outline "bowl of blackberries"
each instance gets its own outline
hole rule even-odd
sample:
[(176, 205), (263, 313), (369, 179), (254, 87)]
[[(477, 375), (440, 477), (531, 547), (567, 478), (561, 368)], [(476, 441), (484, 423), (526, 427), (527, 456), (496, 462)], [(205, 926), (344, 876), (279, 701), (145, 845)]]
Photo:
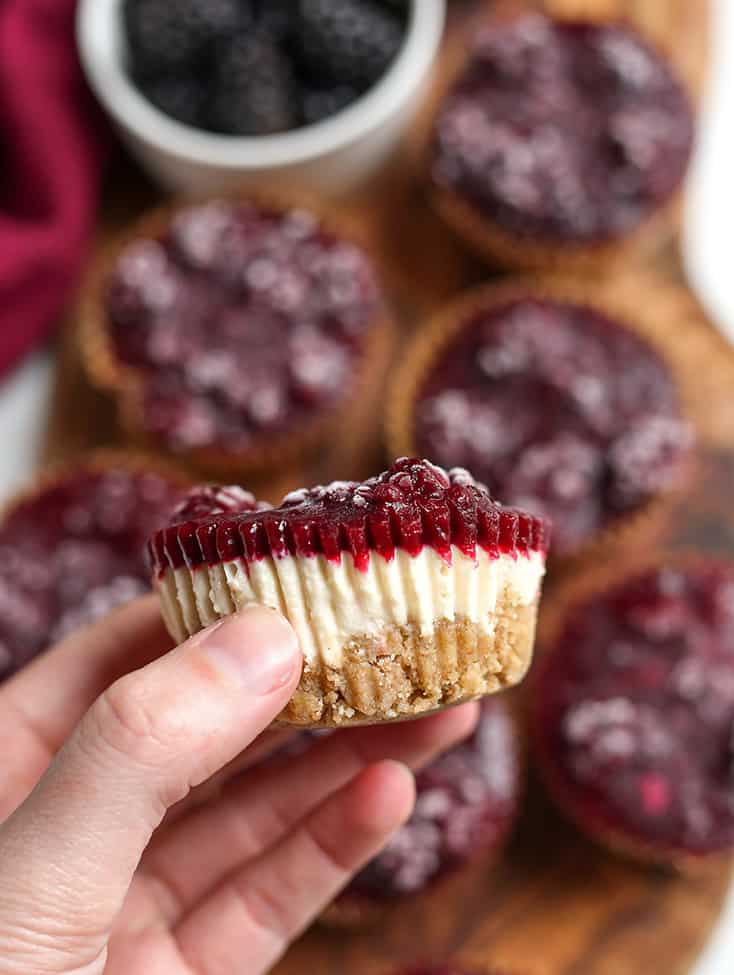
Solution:
[(338, 194), (365, 180), (393, 152), (416, 109), (441, 40), (446, 0), (79, 0), (77, 34), (81, 60), (92, 88), (138, 159), (165, 188), (187, 192), (211, 192), (244, 182), (296, 181), (309, 188)]

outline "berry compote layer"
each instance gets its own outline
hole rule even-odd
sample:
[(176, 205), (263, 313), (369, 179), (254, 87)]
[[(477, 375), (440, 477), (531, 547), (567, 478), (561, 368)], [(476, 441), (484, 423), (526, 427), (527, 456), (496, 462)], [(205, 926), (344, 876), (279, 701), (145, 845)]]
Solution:
[(702, 855), (734, 848), (734, 566), (715, 563), (684, 567), (647, 570), (596, 594), (569, 611), (561, 632), (538, 673), (535, 733), (542, 765), (557, 797), (592, 834), (661, 860)]
[(656, 496), (680, 485), (690, 455), (692, 432), (682, 416), (675, 381), (657, 352), (631, 331), (593, 308), (554, 300), (527, 297), (488, 307), (471, 316), (434, 360), (419, 389), (415, 406), (413, 439), (418, 450), (435, 458), (440, 464), (467, 466), (500, 498), (552, 521), (555, 554), (571, 554), (619, 516), (636, 510)]
[(383, 317), (383, 301), (371, 260), (355, 245), (331, 233), (308, 211), (297, 209), (280, 210), (246, 202), (216, 201), (179, 211), (159, 236), (135, 240), (121, 254), (108, 282), (106, 294), (107, 325), (116, 358), (142, 380), (142, 422), (146, 430), (175, 452), (210, 447), (234, 455), (281, 435), (299, 431), (348, 400), (359, 380), (370, 329)]
[(515, 238), (534, 239), (563, 244), (592, 244), (626, 237), (672, 197), (682, 184), (693, 147), (693, 108), (663, 55), (655, 51), (630, 27), (620, 24), (552, 20), (536, 13), (488, 26), (474, 41), (466, 67), (445, 98), (435, 121), (431, 163), (432, 181), (473, 205), (495, 226)]
[(356, 568), (366, 570), (373, 551), (390, 561), (398, 548), (415, 557), (428, 547), (450, 563), (453, 546), (472, 559), (480, 548), (494, 555), (544, 553), (547, 546), (545, 527), (541, 520), (498, 504), (465, 470), (455, 469), (447, 472), (427, 461), (402, 457), (387, 471), (362, 483), (338, 481), (326, 486), (291, 492), (278, 508), (254, 510), (253, 496), (235, 489), (196, 489), (173, 517), (171, 525), (155, 533), (150, 544), (152, 562), (158, 573), (186, 565), (189, 569), (238, 559), (253, 562), (266, 558), (325, 556), (327, 560), (339, 563), (342, 553), (351, 553)]
[(0, 524), (0, 679), (6, 678), (61, 638), (150, 589), (149, 570), (145, 556), (145, 542), (152, 528), (168, 515), (183, 493), (183, 487), (156, 474), (113, 464), (108, 467), (81, 468), (11, 506)]

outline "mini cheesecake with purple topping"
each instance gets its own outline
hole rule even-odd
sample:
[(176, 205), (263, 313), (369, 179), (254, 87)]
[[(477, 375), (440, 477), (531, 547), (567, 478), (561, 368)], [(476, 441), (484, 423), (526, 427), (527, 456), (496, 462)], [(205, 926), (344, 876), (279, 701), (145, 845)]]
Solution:
[(427, 164), (433, 200), (443, 216), (471, 245), (500, 266), (568, 270), (608, 264), (655, 249), (673, 233), (677, 204), (693, 148), (694, 120), (692, 104), (665, 52), (652, 46), (631, 24), (556, 17), (529, 12), (493, 19), (473, 34), (469, 51), (456, 49), (453, 77), (434, 114)]
[(83, 358), (92, 383), (115, 396), (122, 428), (133, 438), (183, 460), (207, 476), (239, 476), (244, 472), (280, 470), (287, 464), (317, 450), (371, 390), (390, 340), (387, 304), (375, 263), (365, 249), (333, 220), (294, 203), (245, 196), (166, 208), (147, 215), (93, 269), (81, 307)]
[(676, 318), (656, 312), (656, 303), (670, 300), (665, 287), (656, 283), (651, 308), (640, 308), (637, 290), (616, 278), (612, 284), (591, 289), (583, 281), (550, 277), (479, 286), (463, 294), (434, 316), (408, 346), (393, 379), (387, 410), (387, 444), (393, 453), (425, 453), (444, 465), (468, 467), (504, 501), (545, 518), (553, 525), (553, 556), (567, 561), (608, 556), (609, 545), (637, 546), (664, 528), (674, 502), (687, 490), (695, 470), (695, 432), (688, 392), (698, 380), (677, 349), (685, 347)]
[(0, 682), (11, 676), (53, 644), (102, 617), (116, 607), (150, 591), (149, 572), (145, 557), (146, 540), (153, 529), (185, 495), (190, 483), (180, 473), (150, 464), (147, 459), (124, 453), (103, 451), (79, 461), (76, 465), (48, 470), (6, 507), (0, 520)]
[(169, 526), (156, 533), (149, 542), (155, 579), (168, 628), (178, 641), (253, 602), (271, 606), (288, 618), (298, 633), (305, 667), (299, 687), (281, 720), (301, 726), (327, 726), (397, 720), (491, 693), (519, 682), (530, 664), (547, 543), (544, 521), (499, 504), (464, 470), (445, 471), (424, 460), (402, 458), (385, 472), (362, 483), (342, 482), (292, 493), (274, 510), (263, 506), (240, 488), (200, 488), (176, 511)]
[(599, 570), (582, 582), (574, 581), (551, 607), (544, 633), (545, 654), (536, 677), (533, 738), (542, 773), (556, 801), (588, 834), (614, 849), (644, 860), (682, 867), (734, 850), (734, 664), (731, 657), (734, 637), (734, 565), (700, 556), (654, 560), (640, 567)]

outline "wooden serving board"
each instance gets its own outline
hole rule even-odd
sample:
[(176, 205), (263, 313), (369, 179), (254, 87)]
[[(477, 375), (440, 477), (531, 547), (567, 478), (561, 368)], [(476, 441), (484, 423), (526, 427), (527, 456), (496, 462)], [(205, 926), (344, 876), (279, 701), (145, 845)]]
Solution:
[[(524, 813), (506, 857), (491, 869), (480, 863), (453, 876), (425, 894), (396, 905), (376, 927), (352, 934), (315, 927), (293, 947), (274, 975), (389, 975), (394, 968), (421, 959), (436, 962), (452, 959), (481, 971), (490, 964), (511, 975), (684, 975), (702, 948), (720, 911), (731, 877), (730, 864), (721, 861), (695, 876), (684, 877), (636, 866), (596, 849), (556, 815), (536, 784), (531, 783)], [(661, 312), (687, 324), (680, 341), (694, 371), (703, 377), (694, 410), (705, 459), (696, 494), (677, 512), (668, 544), (734, 553), (734, 521), (729, 496), (734, 477), (734, 352), (709, 324), (682, 281), (675, 249), (671, 248), (655, 270), (670, 280), (664, 290), (649, 289), (645, 271), (623, 285), (639, 289), (640, 299), (669, 303)], [(465, 286), (487, 277), (488, 271), (476, 263), (428, 209), (408, 163), (408, 152), (359, 197), (343, 203), (383, 261), (397, 311), (398, 333), (391, 357), (396, 359), (405, 340), (434, 309)], [(87, 385), (80, 365), (73, 315), (60, 341), (57, 381), (49, 418), (46, 458), (65, 461), (96, 446), (122, 445), (111, 403)], [(382, 392), (378, 387), (341, 440), (299, 470), (282, 471), (261, 484), (247, 485), (262, 496), (277, 500), (289, 488), (333, 478), (361, 477), (382, 467), (384, 459), (379, 418)], [(130, 163), (123, 159), (112, 174), (100, 234), (102, 240), (159, 199)], [(536, 6), (594, 8), (646, 18), (660, 29), (705, 8), (703, 0), (530, 0)], [(694, 31), (696, 56), (686, 55), (702, 76), (704, 30), (699, 19), (686, 20)], [(473, 6), (458, 0), (452, 4), (455, 25)], [(682, 44), (684, 36), (672, 30), (670, 37)]]

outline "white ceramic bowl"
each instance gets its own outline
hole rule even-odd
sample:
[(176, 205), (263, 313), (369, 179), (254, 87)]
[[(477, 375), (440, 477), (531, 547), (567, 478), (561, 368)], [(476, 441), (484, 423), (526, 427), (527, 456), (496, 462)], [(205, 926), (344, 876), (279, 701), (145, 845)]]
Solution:
[(334, 195), (348, 191), (366, 180), (388, 158), (412, 119), (439, 46), (445, 16), (446, 0), (412, 0), (408, 27), (402, 49), (385, 75), (372, 89), (351, 106), (323, 122), (286, 133), (260, 137), (235, 137), (212, 134), (182, 125), (155, 108), (132, 83), (125, 73), (125, 43), (121, 13), (123, 0), (79, 0), (77, 18), (77, 39), (81, 60), (90, 85), (140, 163), (165, 189), (187, 193), (209, 193), (244, 183), (285, 182)]

